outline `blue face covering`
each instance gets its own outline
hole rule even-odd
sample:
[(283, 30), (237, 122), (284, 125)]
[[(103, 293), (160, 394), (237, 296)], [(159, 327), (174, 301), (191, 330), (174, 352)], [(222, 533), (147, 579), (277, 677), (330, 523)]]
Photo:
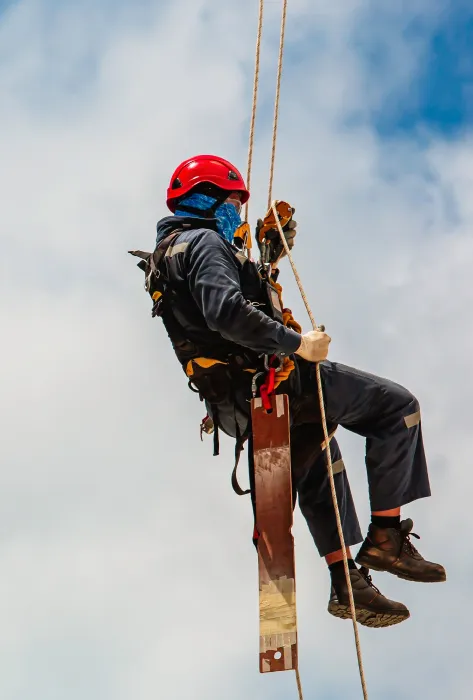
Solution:
[[(220, 235), (226, 240), (232, 244), (235, 232), (242, 222), (240, 215), (234, 205), (228, 202), (224, 202), (215, 210), (215, 218), (217, 221), (217, 228)], [(194, 193), (179, 203), (199, 210), (206, 211), (216, 203), (216, 199), (207, 195)], [(184, 210), (179, 210), (179, 204), (174, 214), (177, 216), (196, 216)]]

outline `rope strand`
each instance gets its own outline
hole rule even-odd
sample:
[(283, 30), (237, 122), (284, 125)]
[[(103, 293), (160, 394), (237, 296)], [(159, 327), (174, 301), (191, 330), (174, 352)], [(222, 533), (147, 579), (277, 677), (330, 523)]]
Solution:
[[(264, 16), (264, 0), (259, 0), (259, 8), (258, 25), (255, 58), (255, 66), (253, 92), (249, 139), (247, 174), (247, 179), (246, 184), (249, 191), (251, 188), (251, 178), (253, 157), (255, 128), (257, 108), (258, 89), (259, 85), (260, 61), (262, 35)], [(246, 202), (244, 215), (245, 221), (248, 222), (249, 202)]]
[(278, 61), (276, 91), (274, 113), (271, 158), (270, 173), (268, 193), (268, 211), (271, 205), (274, 176), (277, 136), (279, 115), (280, 93), (283, 63), (283, 56), (285, 40), (285, 32), (287, 13), (287, 8), (288, 0), (283, 0), (282, 18), (281, 23), (280, 40)]
[[(316, 375), (319, 401), (327, 462), (327, 468), (335, 513), (338, 533), (343, 554), (344, 567), (349, 597), (350, 608), (354, 632), (357, 657), (364, 700), (368, 700), (367, 690), (364, 672), (355, 608), (346, 548), (335, 486), (329, 438), (320, 370), (320, 364), (316, 362)], [(318, 329), (297, 270), (277, 214), (276, 201), (273, 201), (271, 205), (281, 240), (283, 244), (298, 286), (314, 331)]]
[[(339, 538), (343, 555), (344, 568), (347, 584), (360, 678), (364, 700), (368, 700), (355, 608), (346, 548), (334, 480), (333, 469), (320, 370), (320, 364), (316, 362), (316, 374), (318, 394), (327, 460), (327, 467)], [(275, 101), (270, 170), (268, 193), (268, 209), (272, 208), (281, 240), (287, 255), (314, 331), (318, 329), (297, 270), (293, 261), (292, 256), (279, 220), (276, 208), (276, 202), (272, 200), (278, 127), (282, 71), (284, 50), (288, 0), (283, 0)], [(256, 45), (255, 68), (248, 154), (247, 187), (250, 188), (254, 144), (254, 140), (260, 67), (261, 44), (264, 18), (264, 0), (259, 0), (259, 6), (258, 27)], [(299, 700), (303, 700), (303, 692), (298, 668), (295, 669)], [(245, 207), (245, 221), (248, 222), (248, 202)]]
[[(281, 84), (285, 37), (285, 31), (287, 15), (287, 8), (288, 0), (283, 0), (278, 60), (276, 88), (272, 140), (270, 170), (268, 193), (268, 211), (271, 205), (274, 177), (277, 137), (280, 100)], [(298, 666), (295, 671), (299, 700), (304, 700), (302, 686)], [(276, 221), (279, 221), (277, 214), (276, 215)]]
[(302, 687), (298, 668), (296, 668), (295, 672), (296, 676), (296, 680), (298, 691), (299, 696), (299, 700), (304, 700), (303, 695)]

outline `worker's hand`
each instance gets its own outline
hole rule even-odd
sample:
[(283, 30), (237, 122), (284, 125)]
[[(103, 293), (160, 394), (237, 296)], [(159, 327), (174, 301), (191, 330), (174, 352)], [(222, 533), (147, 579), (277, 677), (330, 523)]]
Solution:
[(302, 336), (301, 344), (295, 353), (304, 359), (311, 362), (319, 362), (324, 360), (327, 358), (329, 346), (331, 339), (329, 335), (322, 331), (316, 330), (318, 331), (310, 331)]
[[(269, 231), (266, 235), (271, 245), (270, 257), (269, 261), (273, 267), (276, 267), (278, 262), (286, 255), (286, 251), (280, 237), (279, 230), (276, 228)], [(295, 237), (297, 233), (297, 222), (292, 218), (283, 229), (284, 234), (290, 250), (292, 250), (295, 243)], [(263, 225), (263, 219), (258, 219), (256, 227), (256, 239), (259, 245), (259, 231)]]

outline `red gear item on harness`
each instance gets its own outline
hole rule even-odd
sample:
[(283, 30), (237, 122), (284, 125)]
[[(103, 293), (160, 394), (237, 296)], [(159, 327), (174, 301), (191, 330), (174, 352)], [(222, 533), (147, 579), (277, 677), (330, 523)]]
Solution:
[(275, 386), (275, 382), (276, 368), (270, 367), (267, 375), (265, 383), (260, 387), (260, 397), (261, 397), (264, 409), (267, 411), (271, 410), (271, 402), (269, 396), (274, 392)]
[(242, 205), (248, 201), (250, 194), (239, 170), (228, 161), (220, 157), (211, 155), (199, 155), (188, 159), (179, 165), (172, 175), (167, 192), (167, 206), (174, 213), (178, 199), (189, 192), (197, 185), (204, 183), (212, 184), (225, 191), (232, 192), (240, 192)]

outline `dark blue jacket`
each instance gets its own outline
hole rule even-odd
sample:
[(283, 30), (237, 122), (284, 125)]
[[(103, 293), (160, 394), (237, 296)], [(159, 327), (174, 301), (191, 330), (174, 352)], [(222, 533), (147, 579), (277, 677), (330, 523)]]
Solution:
[[(294, 353), (300, 345), (300, 335), (272, 318), (258, 308), (261, 303), (264, 285), (257, 271), (256, 265), (248, 260), (217, 233), (215, 220), (170, 216), (157, 223), (157, 245), (176, 229), (185, 228), (169, 249), (165, 258), (167, 276), (172, 287), (177, 290), (172, 299), (172, 313), (190, 340), (204, 350), (218, 349), (222, 355), (234, 345), (249, 349), (257, 353), (288, 355)], [(245, 289), (245, 297), (242, 292), (242, 285)], [(219, 356), (218, 352), (209, 356)]]

